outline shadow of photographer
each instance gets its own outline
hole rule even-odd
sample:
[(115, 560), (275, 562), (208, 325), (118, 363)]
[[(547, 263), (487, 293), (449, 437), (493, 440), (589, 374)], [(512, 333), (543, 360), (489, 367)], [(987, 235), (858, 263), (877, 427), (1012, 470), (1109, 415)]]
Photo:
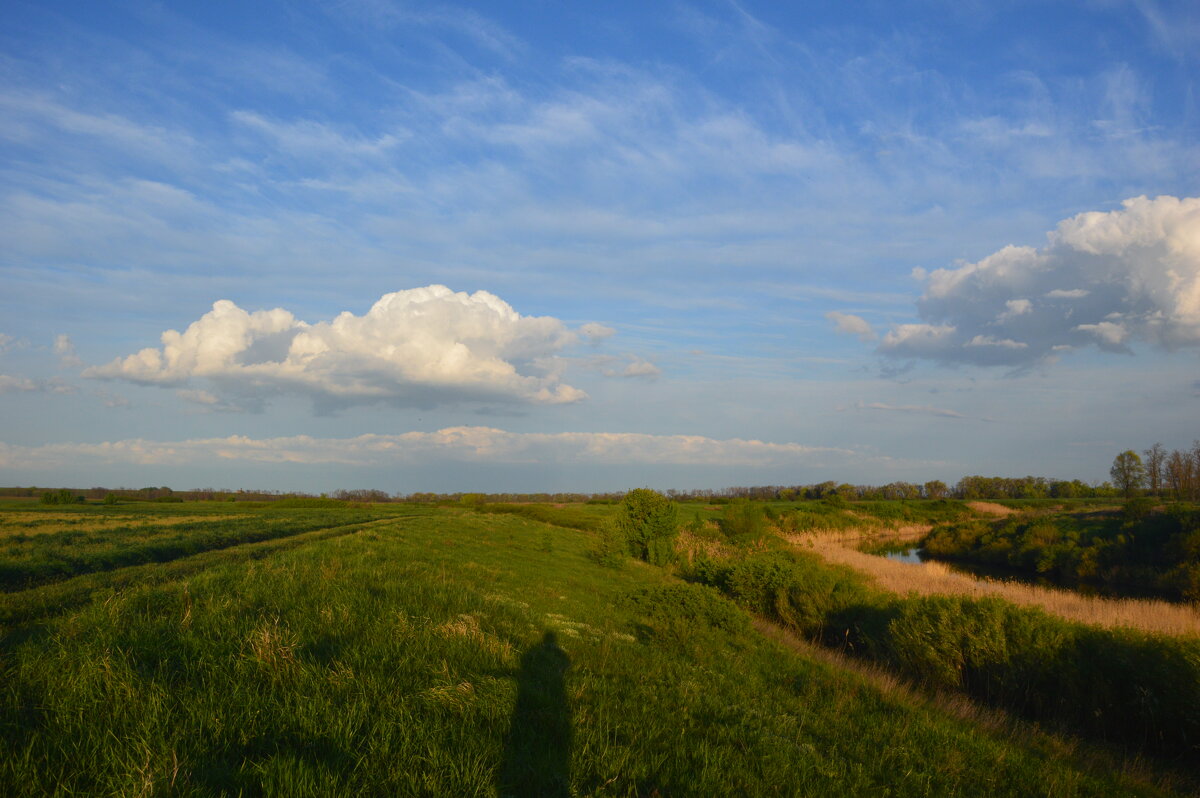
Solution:
[(565, 676), (571, 660), (559, 646), (554, 632), (547, 630), (541, 643), (528, 649), (522, 656), (518, 679), (518, 693), (506, 741), (504, 761), (497, 780), (498, 796), (542, 796), (553, 798), (570, 795), (570, 763), (572, 739), (572, 722), (565, 689)]

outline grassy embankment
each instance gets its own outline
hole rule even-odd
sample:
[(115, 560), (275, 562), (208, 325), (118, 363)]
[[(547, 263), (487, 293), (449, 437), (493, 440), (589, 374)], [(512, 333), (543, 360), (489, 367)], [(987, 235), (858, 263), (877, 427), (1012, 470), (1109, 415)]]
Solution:
[[(806, 551), (770, 551), (769, 539), (754, 547), (731, 547), (718, 538), (707, 548), (690, 540), (692, 552), (705, 552), (693, 562), (694, 579), (717, 587), (753, 612), (773, 619), (802, 635), (848, 651), (934, 688), (959, 690), (984, 702), (1099, 739), (1163, 757), (1185, 767), (1195, 768), (1200, 734), (1200, 620), (1193, 608), (1146, 602), (1090, 600), (1084, 610), (1096, 611), (1107, 604), (1108, 616), (1090, 617), (1078, 611), (1078, 622), (1066, 621), (1034, 607), (1020, 607), (994, 596), (939, 595), (941, 585), (929, 585), (928, 569), (883, 561), (833, 542), (882, 532), (879, 526), (855, 530), (839, 522), (820, 524), (821, 533), (783, 533), (783, 537), (812, 546), (827, 559), (862, 567), (863, 571), (834, 567)], [(1149, 634), (1126, 626), (1115, 615), (1129, 617), (1135, 604), (1140, 611), (1173, 610), (1177, 616), (1166, 620), (1174, 635)], [(886, 584), (867, 575), (882, 573), (907, 579), (907, 584)], [(1132, 619), (1145, 625), (1163, 618), (1142, 615)], [(862, 507), (839, 511), (842, 520)], [(913, 587), (923, 588), (924, 596), (914, 595)], [(1051, 608), (1062, 612), (1068, 601)]]
[[(9, 795), (72, 794), (181, 795), (541, 794), (545, 795), (892, 794), (1101, 795), (1158, 793), (1142, 779), (1106, 758), (1019, 724), (982, 726), (904, 689), (880, 689), (872, 679), (838, 668), (793, 642), (770, 640), (755, 631), (746, 613), (708, 588), (683, 583), (663, 570), (631, 563), (620, 569), (602, 568), (588, 557), (594, 536), (576, 527), (595, 522), (595, 509), (548, 508), (499, 514), (443, 509), (352, 523), (330, 516), (327, 528), (181, 556), (172, 562), (109, 568), (7, 595), (0, 664), (0, 792)], [(173, 506), (182, 518), (198, 514), (197, 506)], [(526, 516), (548, 511), (555, 525)], [(236, 520), (212, 517), (216, 529)], [(56, 608), (53, 596), (73, 597)]]

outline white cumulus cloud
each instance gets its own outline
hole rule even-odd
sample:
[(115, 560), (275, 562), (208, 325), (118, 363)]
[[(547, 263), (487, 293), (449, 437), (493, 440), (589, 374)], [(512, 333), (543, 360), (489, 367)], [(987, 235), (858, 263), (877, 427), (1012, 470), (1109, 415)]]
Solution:
[(874, 341), (878, 337), (871, 325), (864, 319), (856, 315), (835, 311), (831, 311), (825, 314), (825, 318), (834, 323), (835, 329), (839, 334), (853, 335), (858, 337), (862, 342)]
[(224, 299), (182, 333), (170, 329), (161, 335), (161, 348), (149, 348), (84, 371), (85, 377), (176, 387), (186, 400), (212, 406), (258, 407), (272, 394), (295, 393), (310, 396), (319, 410), (377, 401), (423, 407), (462, 401), (499, 401), (555, 404), (582, 400), (587, 394), (560, 381), (554, 355), (580, 338), (556, 318), (522, 316), (503, 300), (485, 291), (469, 294), (436, 285), (384, 294), (362, 317), (345, 311), (329, 322), (306, 323), (282, 308), (249, 312)]
[(59, 356), (60, 364), (64, 367), (78, 367), (83, 365), (83, 361), (78, 356), (74, 345), (68, 334), (60, 334), (55, 337), (54, 348), (55, 354)]
[(581, 325), (579, 331), (583, 336), (591, 341), (596, 342), (606, 339), (614, 335), (616, 331), (612, 328), (595, 322)]
[(0, 393), (33, 392), (38, 391), (39, 387), (37, 383), (29, 378), (2, 374), (0, 374)]
[(661, 369), (653, 363), (645, 359), (634, 357), (622, 372), (622, 376), (629, 377), (655, 378), (661, 375)]
[(79, 392), (77, 387), (56, 377), (52, 377), (48, 379), (31, 379), (26, 377), (0, 374), (0, 394), (9, 393), (36, 393), (59, 394), (73, 394)]
[(927, 283), (917, 305), (922, 324), (899, 324), (885, 335), (878, 350), (887, 355), (986, 365), (1026, 366), (1049, 359), (1053, 353), (1094, 344), (1107, 351), (1127, 351), (1133, 341), (1143, 341), (1169, 349), (1200, 346), (1200, 198), (1129, 198), (1115, 211), (1083, 213), (1061, 222), (1042, 248), (1008, 246), (977, 262), (916, 275)]

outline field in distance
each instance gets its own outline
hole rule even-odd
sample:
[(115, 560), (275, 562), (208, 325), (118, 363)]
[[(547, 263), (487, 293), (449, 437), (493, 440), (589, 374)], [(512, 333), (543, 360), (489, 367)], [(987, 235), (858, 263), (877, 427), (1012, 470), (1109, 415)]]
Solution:
[[(1045, 732), (1001, 713), (977, 712), (854, 666), (771, 629), (714, 588), (680, 578), (684, 570), (627, 560), (612, 568), (595, 555), (615, 505), (491, 507), (187, 504), (48, 507), (13, 502), (0, 506), (0, 791), (6, 795), (881, 795), (1157, 795), (1185, 789), (1190, 782), (1152, 764), (1131, 764), (1108, 749)], [(682, 520), (703, 531), (719, 511), (685, 510)]]

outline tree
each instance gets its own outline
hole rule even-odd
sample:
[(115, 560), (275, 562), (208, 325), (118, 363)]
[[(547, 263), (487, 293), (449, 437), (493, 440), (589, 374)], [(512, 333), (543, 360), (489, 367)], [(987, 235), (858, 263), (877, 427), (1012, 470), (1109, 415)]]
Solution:
[(1195, 480), (1193, 457), (1189, 453), (1174, 449), (1167, 458), (1165, 466), (1166, 483), (1178, 501), (1190, 498)]
[(924, 483), (923, 490), (924, 496), (929, 499), (942, 499), (946, 497), (948, 493), (948, 487), (942, 480), (931, 480)]
[(636, 558), (657, 565), (666, 565), (674, 559), (674, 545), (678, 532), (676, 504), (654, 490), (644, 488), (633, 490), (627, 493), (616, 516), (617, 526), (623, 534), (630, 554)]
[(1145, 481), (1146, 471), (1138, 454), (1130, 449), (1117, 455), (1110, 470), (1110, 475), (1117, 490), (1128, 499), (1136, 495)]
[(1155, 443), (1151, 448), (1144, 450), (1147, 487), (1150, 493), (1156, 496), (1160, 494), (1164, 486), (1165, 467), (1167, 458), (1167, 452), (1161, 443)]

